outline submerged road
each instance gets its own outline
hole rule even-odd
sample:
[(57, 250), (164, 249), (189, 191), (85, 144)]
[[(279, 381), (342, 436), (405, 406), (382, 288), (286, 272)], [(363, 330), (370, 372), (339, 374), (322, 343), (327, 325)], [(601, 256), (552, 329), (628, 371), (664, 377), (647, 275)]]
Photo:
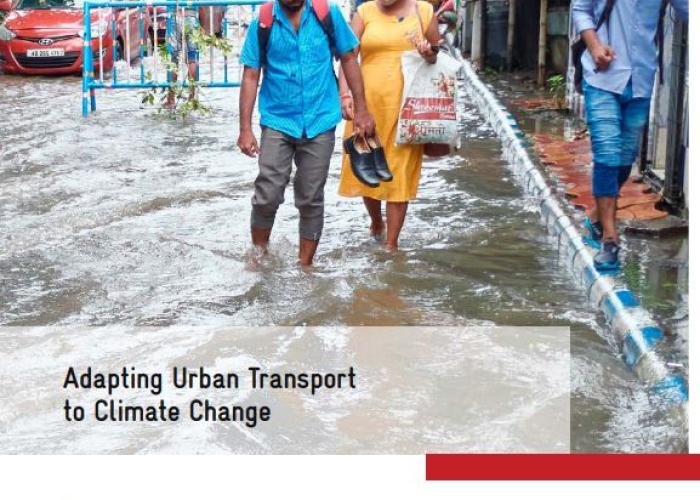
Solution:
[(388, 254), (368, 236), (368, 223), (361, 201), (337, 196), (341, 150), (337, 144), (326, 192), (326, 228), (313, 272), (305, 272), (296, 267), (297, 219), (290, 191), (276, 221), (270, 257), (258, 268), (250, 266), (249, 221), (250, 197), (257, 168), (255, 161), (240, 154), (234, 146), (237, 135), (237, 94), (235, 90), (205, 89), (201, 99), (215, 110), (212, 116), (177, 121), (156, 114), (152, 108), (141, 109), (137, 92), (100, 92), (98, 112), (86, 120), (80, 117), (80, 84), (78, 78), (25, 78), (0, 75), (0, 306), (0, 326), (56, 325), (83, 326), (254, 325), (562, 325), (571, 327), (572, 370), (571, 437), (573, 451), (683, 451), (688, 443), (682, 427), (658, 410), (630, 371), (618, 360), (601, 322), (564, 268), (540, 223), (536, 204), (522, 195), (502, 160), (499, 141), (467, 99), (463, 99), (463, 142), (455, 156), (425, 163), (418, 200), (410, 206), (399, 254)]

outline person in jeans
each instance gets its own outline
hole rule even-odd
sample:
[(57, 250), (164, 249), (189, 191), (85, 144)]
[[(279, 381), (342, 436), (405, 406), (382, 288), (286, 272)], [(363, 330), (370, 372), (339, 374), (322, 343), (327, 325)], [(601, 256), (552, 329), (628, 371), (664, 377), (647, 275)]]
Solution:
[(295, 205), (299, 211), (299, 228), (300, 238), (299, 261), (302, 266), (310, 266), (322, 233), (324, 218), (324, 190), (335, 141), (335, 127), (341, 119), (341, 105), (333, 63), (333, 51), (337, 55), (351, 88), (357, 109), (355, 127), (360, 136), (373, 136), (375, 125), (365, 102), (362, 77), (353, 52), (359, 43), (337, 5), (330, 2), (329, 8), (333, 29), (334, 48), (330, 46), (330, 39), (312, 7), (311, 0), (276, 0), (273, 9), (274, 16), (265, 57), (264, 75), (260, 92), (259, 109), (262, 132), (260, 147), (252, 130), (251, 119), (262, 67), (258, 29), (259, 18), (250, 24), (240, 59), (244, 69), (240, 97), (240, 135), (237, 144), (245, 155), (258, 156), (259, 170), (252, 199), (251, 229), (253, 245), (264, 252), (267, 248), (277, 209), (284, 199), (284, 192), (290, 178), (293, 160), (296, 165), (294, 184)]
[[(185, 60), (188, 73), (188, 79), (193, 81), (196, 79), (199, 56), (198, 46), (193, 42), (193, 34), (200, 29), (199, 14), (197, 9), (191, 8), (176, 9), (176, 17), (174, 25), (174, 29), (169, 42), (173, 48), (171, 56), (171, 60), (173, 64), (178, 65), (183, 52), (186, 56)], [(168, 90), (164, 108), (168, 109), (172, 109), (176, 107), (176, 95), (172, 88)], [(193, 100), (195, 96), (195, 87), (191, 86), (189, 90), (189, 100)], [(176, 83), (178, 79), (177, 69), (173, 73), (173, 79)]]
[[(582, 58), (585, 107), (593, 154), (592, 184), (596, 205), (587, 222), (589, 238), (599, 249), (595, 257), (596, 267), (601, 270), (618, 268), (619, 238), (616, 226), (617, 199), (621, 188), (628, 178), (639, 151), (641, 135), (648, 118), (651, 97), (658, 65), (658, 51), (655, 39), (665, 0), (615, 0), (609, 19), (596, 33), (595, 29), (608, 0), (575, 0), (573, 7), (573, 21), (588, 49)], [(671, 0), (674, 10), (687, 21), (688, 15), (688, 0)]]

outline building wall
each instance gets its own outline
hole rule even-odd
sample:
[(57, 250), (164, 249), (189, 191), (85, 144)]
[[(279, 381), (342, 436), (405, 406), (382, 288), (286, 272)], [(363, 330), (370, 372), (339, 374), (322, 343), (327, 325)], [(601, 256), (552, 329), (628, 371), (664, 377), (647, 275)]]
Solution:
[(662, 185), (665, 199), (676, 209), (684, 211), (687, 186), (686, 178), (687, 152), (689, 148), (689, 139), (687, 131), (688, 111), (687, 26), (678, 20), (671, 7), (664, 22), (663, 82), (657, 77), (649, 121), (649, 134), (646, 140), (646, 148), (641, 148), (646, 154), (644, 170), (653, 180)]
[(540, 0), (517, 0), (517, 11), (515, 32), (514, 53), (514, 65), (515, 69), (524, 70), (536, 70), (538, 62), (539, 13), (540, 5)]

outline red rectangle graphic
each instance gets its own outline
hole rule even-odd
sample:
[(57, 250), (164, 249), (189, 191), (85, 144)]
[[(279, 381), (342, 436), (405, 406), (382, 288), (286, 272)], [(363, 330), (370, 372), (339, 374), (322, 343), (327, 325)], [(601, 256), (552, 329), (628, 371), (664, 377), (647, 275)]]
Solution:
[(700, 480), (700, 455), (696, 454), (427, 454), (426, 459), (426, 480)]

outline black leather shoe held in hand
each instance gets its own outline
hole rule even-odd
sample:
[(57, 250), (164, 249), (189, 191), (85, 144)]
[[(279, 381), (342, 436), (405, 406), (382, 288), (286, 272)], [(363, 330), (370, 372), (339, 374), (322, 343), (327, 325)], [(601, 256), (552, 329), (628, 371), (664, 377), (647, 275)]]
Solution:
[(376, 175), (383, 182), (389, 182), (393, 180), (393, 176), (389, 169), (384, 150), (377, 136), (366, 139), (367, 143), (373, 152)]
[(359, 181), (368, 186), (374, 188), (379, 186), (380, 179), (376, 172), (375, 166), (374, 153), (364, 139), (353, 134), (343, 141), (345, 152), (349, 155), (352, 172)]

